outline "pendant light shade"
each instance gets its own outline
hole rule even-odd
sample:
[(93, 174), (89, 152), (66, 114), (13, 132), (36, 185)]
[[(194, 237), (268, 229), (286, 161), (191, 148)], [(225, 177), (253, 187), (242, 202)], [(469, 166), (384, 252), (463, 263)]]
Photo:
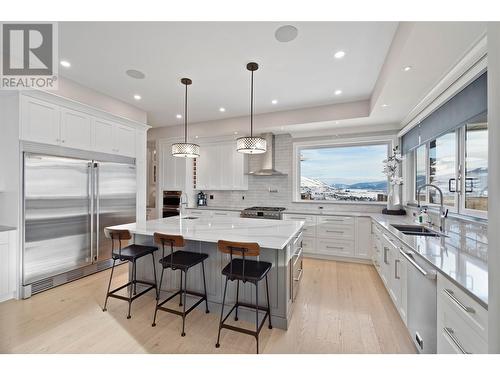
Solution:
[(253, 89), (253, 77), (254, 73), (258, 68), (258, 63), (252, 62), (247, 64), (247, 68), (251, 73), (251, 92), (250, 115), (250, 136), (245, 137), (241, 137), (237, 139), (237, 151), (241, 153), (250, 154), (261, 154), (266, 152), (267, 148), (267, 143), (265, 139), (261, 137), (253, 137), (253, 104), (254, 100)]
[(185, 85), (185, 103), (184, 126), (184, 142), (172, 144), (171, 151), (172, 155), (176, 157), (193, 158), (199, 157), (200, 151), (200, 146), (196, 144), (187, 142), (187, 121), (188, 117), (187, 112), (188, 98), (187, 89), (188, 91), (188, 86), (192, 84), (192, 80), (188, 78), (182, 78), (181, 83)]

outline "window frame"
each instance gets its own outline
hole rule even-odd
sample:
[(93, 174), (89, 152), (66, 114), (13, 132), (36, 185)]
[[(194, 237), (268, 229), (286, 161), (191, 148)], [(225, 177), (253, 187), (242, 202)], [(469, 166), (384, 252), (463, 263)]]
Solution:
[[(300, 192), (300, 179), (301, 173), (300, 154), (301, 150), (307, 149), (353, 147), (359, 146), (382, 145), (387, 145), (387, 155), (388, 157), (392, 149), (397, 142), (397, 136), (392, 134), (379, 136), (324, 140), (316, 141), (297, 141), (293, 143), (293, 168), (292, 172), (293, 176), (292, 187), (292, 203), (319, 204), (362, 205), (372, 205), (385, 206), (388, 202), (373, 202), (321, 200), (302, 200)], [(381, 164), (381, 170), (384, 168)], [(389, 184), (389, 178), (387, 180)]]
[[(456, 141), (455, 154), (455, 177), (458, 181), (455, 196), (455, 202), (454, 206), (445, 206), (450, 212), (459, 215), (467, 216), (482, 219), (487, 219), (488, 215), (488, 211), (469, 209), (465, 207), (465, 177), (466, 139), (466, 128), (470, 121), (453, 130), (439, 135), (439, 136), (419, 145), (409, 152), (412, 162), (411, 179), (405, 178), (405, 184), (408, 179), (411, 186), (409, 195), (412, 199), (407, 201), (407, 204), (418, 205), (416, 195), (417, 191), (416, 186), (416, 162), (417, 164), (416, 150), (420, 147), (425, 146), (426, 168), (426, 183), (430, 182), (430, 143), (434, 140), (450, 132), (455, 132)], [(432, 210), (439, 209), (440, 204), (434, 204), (429, 202), (429, 189), (425, 188), (425, 201), (421, 201), (421, 205), (427, 206)]]

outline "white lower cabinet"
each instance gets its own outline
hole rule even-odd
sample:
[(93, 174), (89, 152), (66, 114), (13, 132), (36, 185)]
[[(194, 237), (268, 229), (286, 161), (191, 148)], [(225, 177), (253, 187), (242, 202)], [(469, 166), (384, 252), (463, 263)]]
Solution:
[(488, 353), (488, 313), (486, 309), (457, 287), (451, 282), (441, 275), (438, 275), (437, 316), (437, 348), (438, 354), (450, 354), (454, 353), (461, 354), (484, 354)]
[(301, 214), (284, 214), (284, 220), (304, 221), (305, 223), (303, 230), (303, 249), (305, 256), (314, 256), (319, 258), (323, 257), (327, 259), (338, 257), (343, 258), (362, 259), (366, 260), (371, 258), (372, 249), (371, 226), (371, 218), (349, 216), (345, 215), (323, 215)]
[(0, 259), (3, 259), (0, 263), (0, 302), (10, 299), (15, 297), (16, 291), (16, 277), (15, 270), (17, 269), (16, 264), (16, 255), (17, 251), (16, 246), (16, 241), (17, 231), (13, 230), (9, 231), (0, 232)]
[(221, 210), (199, 209), (194, 209), (188, 208), (186, 212), (190, 215), (201, 217), (209, 218), (216, 217), (240, 217), (240, 211), (229, 211)]

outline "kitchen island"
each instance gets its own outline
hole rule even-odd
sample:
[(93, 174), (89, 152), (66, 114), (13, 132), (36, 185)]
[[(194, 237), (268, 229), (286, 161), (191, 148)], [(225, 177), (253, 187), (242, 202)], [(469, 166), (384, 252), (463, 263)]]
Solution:
[[(205, 262), (208, 300), (211, 313), (219, 313), (222, 300), (224, 278), (221, 272), (224, 266), (229, 263), (229, 255), (218, 251), (216, 243), (220, 240), (247, 242), (257, 242), (261, 247), (260, 260), (270, 262), (273, 266), (269, 274), (269, 283), (271, 316), (274, 327), (287, 329), (293, 308), (293, 295), (292, 288), (297, 288), (302, 271), (298, 276), (294, 274), (294, 266), (301, 248), (303, 221), (290, 221), (224, 217), (207, 218), (192, 215), (188, 216), (179, 216), (109, 227), (109, 229), (128, 229), (133, 235), (136, 244), (153, 244), (153, 233), (158, 232), (174, 235), (182, 235), (186, 241), (184, 250), (209, 254), (209, 258)], [(154, 281), (154, 271), (159, 278), (162, 268), (158, 261), (161, 256), (161, 249), (155, 253), (156, 270), (152, 269), (151, 260), (140, 259), (137, 264), (137, 280)], [(160, 291), (166, 296), (179, 290), (180, 282), (180, 271), (167, 270)], [(203, 292), (202, 267), (195, 267), (187, 275), (188, 290)], [(254, 285), (247, 283), (240, 286), (240, 301), (252, 304), (255, 294)], [(225, 306), (230, 307), (234, 302), (236, 294), (236, 283), (229, 283)], [(253, 322), (255, 311), (241, 309), (240, 318)], [(265, 295), (265, 283), (259, 283), (259, 294)], [(169, 254), (170, 248), (164, 253)], [(190, 303), (188, 295), (188, 307)]]

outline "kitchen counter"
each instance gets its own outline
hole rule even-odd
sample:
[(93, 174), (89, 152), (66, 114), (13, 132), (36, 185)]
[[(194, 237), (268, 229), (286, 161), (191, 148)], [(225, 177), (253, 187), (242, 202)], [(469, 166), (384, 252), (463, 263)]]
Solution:
[(0, 225), (0, 232), (3, 232), (15, 230), (17, 229), (15, 227), (7, 226)]
[(141, 223), (134, 223), (109, 227), (112, 229), (126, 229), (133, 233), (147, 236), (151, 236), (156, 232), (168, 233), (175, 235), (182, 235), (188, 240), (216, 243), (219, 240), (224, 240), (246, 242), (258, 242), (261, 247), (273, 249), (283, 249), (302, 228), (305, 222), (301, 221), (283, 221), (279, 220), (255, 219), (231, 217), (220, 217), (212, 218), (198, 217), (194, 219), (187, 219), (194, 216), (187, 216), (181, 217), (174, 217), (152, 220)]
[[(273, 327), (287, 329), (290, 322), (292, 311), (291, 277), (293, 257), (297, 250), (294, 240), (302, 230), (304, 221), (288, 221), (225, 217), (187, 219), (194, 216), (173, 217), (110, 227), (105, 229), (126, 229), (133, 233), (135, 244), (152, 244), (154, 232), (159, 232), (184, 236), (186, 243), (182, 250), (207, 254), (208, 258), (204, 263), (209, 310), (217, 314), (223, 301), (223, 287), (225, 279), (221, 270), (230, 262), (230, 255), (218, 251), (217, 240), (225, 240), (245, 242), (257, 242), (261, 247), (259, 260), (273, 264), (268, 274), (269, 288), (269, 297)], [(163, 271), (159, 259), (162, 255), (161, 249), (153, 254), (154, 260), (149, 257), (140, 258), (137, 263), (136, 275), (139, 280), (155, 281)], [(180, 282), (179, 272), (167, 270), (160, 287), (163, 294), (170, 295), (179, 290)], [(201, 267), (197, 266), (188, 274), (188, 289), (201, 293), (204, 289)], [(255, 293), (255, 287), (250, 283), (241, 283), (240, 288), (240, 302), (252, 303)], [(252, 323), (255, 321), (255, 311), (242, 309), (240, 317)], [(234, 285), (231, 285), (226, 301), (228, 309), (234, 293)], [(259, 292), (263, 297), (266, 293), (265, 283), (261, 282), (259, 286)], [(157, 319), (172, 319), (161, 315)], [(129, 275), (133, 271), (129, 265)]]
[(437, 237), (411, 236), (405, 235), (394, 228), (390, 225), (397, 224), (415, 224), (412, 217), (404, 216), (392, 216), (380, 214), (371, 214), (373, 220), (389, 232), (401, 242), (411, 249), (435, 269), (442, 274), (487, 309), (488, 305), (488, 271), (487, 254), (478, 254), (482, 256), (476, 256), (476, 254), (487, 251), (486, 245), (478, 246), (476, 242), (461, 237), (457, 234), (450, 232), (445, 234), (449, 237)]

